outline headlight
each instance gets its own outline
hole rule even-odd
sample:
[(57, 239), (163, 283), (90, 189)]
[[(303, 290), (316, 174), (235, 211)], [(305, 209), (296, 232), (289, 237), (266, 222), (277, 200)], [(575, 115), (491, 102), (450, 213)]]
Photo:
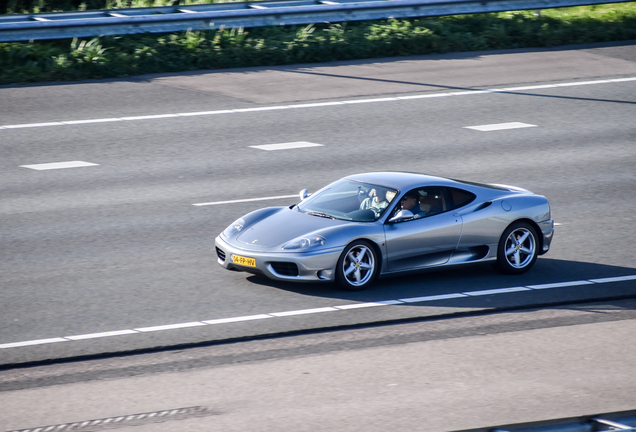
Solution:
[(310, 237), (299, 238), (289, 242), (282, 247), (283, 250), (292, 250), (303, 249), (315, 246), (321, 246), (326, 244), (326, 239), (321, 236), (314, 236)]
[(223, 235), (227, 238), (229, 238), (235, 234), (241, 231), (245, 224), (245, 220), (241, 218), (232, 223), (228, 228), (227, 227), (223, 233)]

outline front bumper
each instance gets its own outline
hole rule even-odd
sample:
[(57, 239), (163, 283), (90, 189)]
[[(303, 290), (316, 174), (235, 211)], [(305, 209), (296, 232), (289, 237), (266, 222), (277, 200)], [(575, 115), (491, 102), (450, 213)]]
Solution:
[(543, 255), (549, 251), (554, 234), (554, 223), (553, 218), (545, 221), (537, 223), (541, 230), (542, 236), (542, 249), (539, 253), (539, 255)]
[[(289, 281), (304, 281), (309, 282), (316, 281), (333, 282), (335, 278), (335, 268), (343, 248), (322, 249), (317, 251), (300, 252), (285, 252), (257, 251), (250, 249), (246, 249), (232, 245), (219, 235), (214, 239), (218, 262), (224, 269), (248, 272), (255, 274), (262, 274), (274, 280)], [(252, 258), (256, 261), (254, 267), (239, 264), (232, 262), (232, 255), (238, 255), (242, 257)]]

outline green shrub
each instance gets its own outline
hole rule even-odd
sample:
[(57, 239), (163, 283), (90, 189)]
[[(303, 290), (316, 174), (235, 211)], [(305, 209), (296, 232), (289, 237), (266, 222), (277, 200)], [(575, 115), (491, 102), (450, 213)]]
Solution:
[(191, 31), (168, 34), (147, 34), (100, 38), (0, 44), (0, 84), (116, 77), (153, 73), (254, 66), (264, 66), (368, 58), (509, 48), (542, 47), (570, 44), (636, 39), (636, 3), (622, 3), (614, 5), (593, 6), (547, 10), (539, 14), (532, 12), (515, 12), (414, 19), (339, 23), (298, 26), (222, 29), (206, 31)]

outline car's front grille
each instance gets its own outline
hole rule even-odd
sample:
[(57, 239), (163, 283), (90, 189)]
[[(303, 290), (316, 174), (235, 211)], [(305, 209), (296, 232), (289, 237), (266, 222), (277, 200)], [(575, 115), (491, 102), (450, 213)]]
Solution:
[(285, 276), (298, 276), (298, 268), (295, 263), (285, 262), (272, 262), (271, 265), (274, 271), (279, 274)]
[(225, 252), (219, 248), (217, 247), (216, 246), (216, 250), (218, 258), (223, 262), (225, 262), (226, 256)]

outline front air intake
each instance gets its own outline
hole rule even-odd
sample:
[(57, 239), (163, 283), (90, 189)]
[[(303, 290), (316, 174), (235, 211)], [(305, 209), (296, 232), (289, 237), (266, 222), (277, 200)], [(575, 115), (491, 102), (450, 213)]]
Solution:
[(225, 262), (226, 256), (225, 252), (219, 248), (217, 246), (216, 248), (216, 252), (219, 259), (220, 260), (223, 262)]
[(276, 273), (283, 276), (299, 276), (297, 265), (295, 263), (285, 262), (271, 262), (271, 266)]

